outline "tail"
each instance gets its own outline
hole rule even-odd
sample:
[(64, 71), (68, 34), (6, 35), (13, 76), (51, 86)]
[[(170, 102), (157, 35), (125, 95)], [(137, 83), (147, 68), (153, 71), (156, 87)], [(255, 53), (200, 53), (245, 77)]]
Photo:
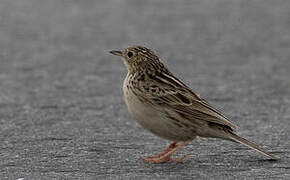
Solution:
[(237, 135), (232, 132), (228, 135), (230, 135), (230, 139), (236, 142), (238, 142), (247, 146), (268, 157), (269, 158), (271, 159), (269, 160), (278, 160), (279, 158), (271, 154), (266, 152), (260, 148), (255, 143), (248, 141), (248, 140)]

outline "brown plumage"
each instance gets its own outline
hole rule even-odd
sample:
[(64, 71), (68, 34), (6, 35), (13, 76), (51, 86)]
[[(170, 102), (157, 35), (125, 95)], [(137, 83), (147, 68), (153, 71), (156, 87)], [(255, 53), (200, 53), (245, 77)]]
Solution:
[[(147, 48), (139, 46), (133, 46), (120, 51), (110, 51), (112, 54), (123, 57), (124, 63), (129, 71), (123, 84), (124, 98), (127, 106), (130, 113), (137, 122), (154, 134), (163, 138), (174, 141), (165, 151), (154, 157), (143, 159), (147, 162), (159, 163), (169, 161), (183, 162), (183, 159), (172, 159), (171, 156), (182, 147), (186, 145), (197, 136), (218, 138), (238, 142), (244, 144), (253, 149), (263, 154), (274, 161), (278, 158), (266, 152), (261, 149), (255, 144), (237, 135), (234, 131), (236, 126), (230, 122), (227, 118), (194, 92), (184, 83), (180, 79), (176, 78), (153, 52)], [(183, 142), (178, 145), (177, 142)]]

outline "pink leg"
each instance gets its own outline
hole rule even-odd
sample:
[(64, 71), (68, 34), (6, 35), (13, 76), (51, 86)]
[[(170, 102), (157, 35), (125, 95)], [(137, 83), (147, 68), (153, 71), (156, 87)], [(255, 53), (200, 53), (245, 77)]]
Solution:
[(188, 144), (189, 144), (190, 140), (189, 140), (187, 141), (186, 141), (176, 146), (175, 144), (175, 146), (172, 150), (167, 152), (167, 153), (160, 155), (162, 156), (151, 158), (144, 159), (142, 160), (146, 162), (157, 163), (163, 163), (169, 161), (179, 162), (183, 162), (186, 157), (182, 158), (171, 158), (172, 155), (177, 151)]
[(177, 147), (177, 142), (176, 141), (172, 143), (171, 143), (165, 150), (161, 152), (157, 155), (147, 158), (142, 158), (144, 161), (152, 159), (158, 158), (164, 155), (176, 147)]

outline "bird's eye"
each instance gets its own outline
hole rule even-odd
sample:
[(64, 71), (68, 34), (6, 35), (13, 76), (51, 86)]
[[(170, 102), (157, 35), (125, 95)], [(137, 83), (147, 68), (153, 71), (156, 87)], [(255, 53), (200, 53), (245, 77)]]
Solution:
[(129, 51), (127, 54), (127, 55), (130, 59), (133, 55), (133, 52)]

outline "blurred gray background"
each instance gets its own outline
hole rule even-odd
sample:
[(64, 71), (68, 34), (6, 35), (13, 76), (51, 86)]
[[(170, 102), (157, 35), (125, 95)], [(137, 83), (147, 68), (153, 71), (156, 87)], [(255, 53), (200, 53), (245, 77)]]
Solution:
[[(201, 0), (197, 1), (177, 0), (151, 0), (147, 1), (125, 0), (0, 0), (0, 170), (0, 179), (135, 179), (214, 179), (290, 179), (290, 173), (290, 93), (290, 0)], [(143, 163), (139, 157), (149, 156), (162, 150), (169, 142), (152, 135), (135, 123), (128, 114), (122, 98), (121, 85), (127, 71), (120, 59), (109, 54), (108, 50), (124, 48), (131, 45), (143, 45), (156, 51), (174, 73), (230, 118), (238, 127), (239, 134), (258, 143), (265, 149), (282, 158), (277, 162), (271, 162), (244, 146), (220, 140), (198, 138), (176, 155), (191, 155), (183, 164), (169, 163), (155, 165)]]

